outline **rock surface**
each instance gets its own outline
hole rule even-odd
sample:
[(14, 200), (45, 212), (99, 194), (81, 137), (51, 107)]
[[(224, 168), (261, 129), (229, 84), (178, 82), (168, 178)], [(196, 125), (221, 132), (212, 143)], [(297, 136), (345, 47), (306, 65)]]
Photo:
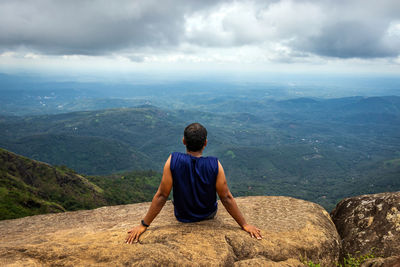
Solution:
[(124, 244), (127, 230), (136, 225), (145, 214), (150, 204), (146, 203), (107, 207), (90, 210), (33, 216), (14, 220), (0, 221), (0, 265), (19, 266), (51, 265), (74, 266), (86, 266), (90, 265), (103, 266), (119, 266), (123, 265), (134, 266), (268, 266), (303, 266), (302, 261), (306, 258), (324, 266), (335, 266), (339, 258), (339, 236), (327, 212), (317, 204), (288, 197), (246, 197), (237, 199), (238, 205), (248, 222), (256, 225), (262, 230), (263, 240), (253, 239), (237, 225), (220, 203), (218, 213), (214, 219), (197, 223), (184, 224), (175, 220), (173, 213), (173, 204), (169, 201), (150, 227), (141, 237), (140, 243), (131, 245)]
[(376, 258), (370, 259), (361, 264), (360, 267), (400, 267), (400, 256), (391, 256), (393, 257), (383, 258)]
[(384, 193), (358, 196), (342, 200), (331, 213), (332, 218), (341, 237), (342, 241), (342, 246), (343, 256), (349, 253), (353, 255), (358, 251), (362, 255), (371, 252), (375, 255), (383, 258), (400, 255), (400, 192)]

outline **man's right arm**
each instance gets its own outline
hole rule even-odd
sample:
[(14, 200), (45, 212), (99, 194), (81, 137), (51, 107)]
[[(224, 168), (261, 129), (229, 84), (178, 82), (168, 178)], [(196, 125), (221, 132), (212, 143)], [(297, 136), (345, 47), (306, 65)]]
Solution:
[(237, 205), (235, 200), (232, 195), (228, 187), (224, 171), (222, 166), (218, 160), (218, 172), (216, 184), (216, 190), (222, 203), (228, 212), (235, 220), (239, 224), (241, 228), (247, 232), (253, 237), (260, 239), (262, 238), (261, 234), (259, 229), (252, 225), (247, 224)]
[[(154, 219), (159, 213), (165, 204), (171, 191), (173, 182), (172, 178), (172, 174), (170, 169), (171, 155), (164, 165), (164, 169), (162, 179), (158, 190), (154, 196), (152, 202), (148, 211), (141, 224), (135, 227), (128, 231), (129, 235), (126, 240), (126, 243), (130, 244), (138, 242), (140, 235), (144, 232)], [(148, 225), (146, 227), (143, 222)]]

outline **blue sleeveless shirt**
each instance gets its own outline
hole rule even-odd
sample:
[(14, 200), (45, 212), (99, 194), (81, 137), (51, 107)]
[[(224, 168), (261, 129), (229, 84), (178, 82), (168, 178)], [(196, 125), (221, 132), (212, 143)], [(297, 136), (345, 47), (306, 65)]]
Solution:
[(216, 180), (218, 173), (218, 159), (214, 157), (195, 157), (191, 155), (177, 152), (171, 154), (170, 167), (173, 179), (173, 188), (174, 212), (177, 219), (182, 222), (197, 222), (205, 219), (217, 210), (216, 185)]

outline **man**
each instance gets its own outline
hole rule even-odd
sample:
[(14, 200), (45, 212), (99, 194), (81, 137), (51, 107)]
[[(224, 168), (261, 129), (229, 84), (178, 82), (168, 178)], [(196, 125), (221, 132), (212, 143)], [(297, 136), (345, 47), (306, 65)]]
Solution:
[(262, 237), (259, 229), (254, 226), (247, 224), (236, 203), (227, 185), (226, 179), (223, 168), (217, 158), (213, 157), (202, 157), (202, 153), (207, 144), (207, 131), (200, 123), (194, 123), (187, 126), (184, 132), (183, 143), (186, 147), (186, 154), (175, 152), (171, 154), (165, 164), (162, 179), (158, 190), (153, 198), (151, 205), (146, 215), (141, 222), (141, 224), (128, 231), (129, 235), (126, 240), (126, 243), (130, 244), (138, 242), (140, 236), (148, 227), (164, 206), (173, 186), (174, 208), (174, 212), (177, 219), (182, 222), (193, 222), (210, 219), (214, 217), (217, 211), (217, 204), (216, 195), (217, 193), (222, 203), (228, 212), (236, 221), (244, 231), (248, 232), (254, 238), (261, 239)]

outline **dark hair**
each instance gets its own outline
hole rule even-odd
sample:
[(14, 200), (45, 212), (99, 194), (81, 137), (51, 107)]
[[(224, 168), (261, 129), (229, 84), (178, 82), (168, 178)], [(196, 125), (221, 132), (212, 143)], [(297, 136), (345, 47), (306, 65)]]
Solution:
[(186, 144), (187, 150), (190, 151), (195, 152), (200, 151), (203, 147), (206, 141), (207, 137), (207, 132), (206, 128), (199, 123), (192, 123), (185, 128), (184, 133), (184, 137)]

